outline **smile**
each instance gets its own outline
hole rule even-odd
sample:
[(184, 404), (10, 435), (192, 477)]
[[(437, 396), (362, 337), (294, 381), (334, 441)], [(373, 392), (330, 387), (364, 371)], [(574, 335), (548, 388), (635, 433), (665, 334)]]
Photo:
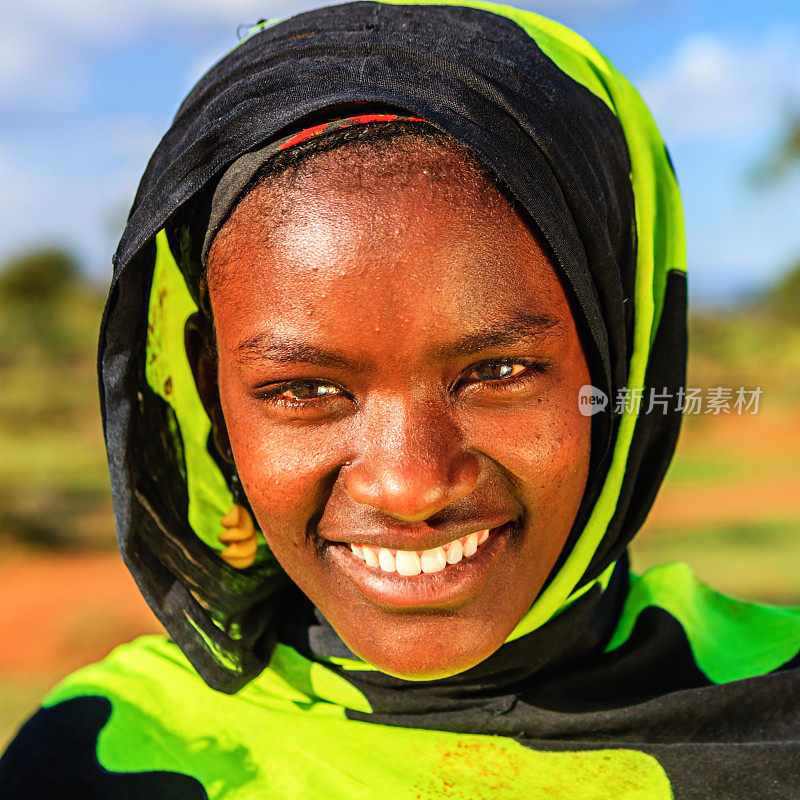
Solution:
[(444, 570), (447, 566), (456, 564), (464, 558), (471, 558), (488, 539), (491, 531), (487, 529), (482, 531), (472, 533), (435, 548), (421, 551), (407, 551), (353, 543), (349, 545), (353, 553), (370, 567), (389, 573), (397, 573), (403, 576), (414, 576), (424, 573), (436, 573)]
[(509, 522), (494, 528), (482, 530), (460, 537), (440, 546), (424, 550), (402, 550), (369, 544), (340, 542), (325, 551), (331, 565), (343, 572), (363, 596), (373, 603), (388, 609), (407, 610), (457, 607), (484, 592), (486, 585), (494, 580), (509, 555), (509, 541), (520, 536), (514, 524)]

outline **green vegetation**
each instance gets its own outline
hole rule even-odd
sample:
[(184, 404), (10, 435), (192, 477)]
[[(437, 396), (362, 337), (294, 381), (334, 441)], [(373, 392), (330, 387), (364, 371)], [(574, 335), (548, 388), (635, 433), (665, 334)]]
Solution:
[(15, 259), (0, 275), (0, 381), (0, 541), (10, 539), (30, 545), (72, 547), (114, 545), (107, 472), (98, 403), (95, 353), (103, 296), (82, 282), (70, 256), (50, 249)]
[(25, 303), (36, 302), (48, 302), (56, 299), (80, 283), (79, 267), (73, 256), (68, 252), (55, 248), (44, 248), (31, 251), (15, 257), (7, 263), (0, 274), (0, 296), (7, 300)]
[(797, 515), (793, 518), (742, 523), (713, 523), (697, 526), (688, 526), (673, 532), (639, 536), (631, 549), (633, 567), (638, 573), (660, 564), (678, 561), (688, 562), (700, 578), (719, 591), (737, 597), (784, 604), (800, 605), (800, 503)]
[[(701, 312), (690, 315), (687, 386), (705, 389), (716, 386), (762, 390), (757, 415), (685, 415), (678, 448), (650, 517), (631, 547), (634, 568), (641, 571), (662, 562), (683, 561), (689, 563), (699, 577), (720, 590), (744, 598), (800, 605), (800, 410), (796, 399), (800, 396), (800, 318), (778, 312), (776, 305), (761, 301), (751, 306), (717, 313)], [(766, 297), (782, 293), (781, 282)]]
[(771, 313), (764, 307), (756, 309), (749, 308), (717, 313), (702, 312), (691, 315), (689, 326), (690, 349), (687, 376), (687, 385), (707, 388), (713, 386), (763, 388), (759, 409), (768, 410), (775, 407), (795, 408), (800, 392), (800, 319), (795, 321)]
[(778, 318), (800, 324), (800, 264), (796, 264), (793, 269), (789, 270), (779, 282), (768, 290), (761, 301), (768, 312)]

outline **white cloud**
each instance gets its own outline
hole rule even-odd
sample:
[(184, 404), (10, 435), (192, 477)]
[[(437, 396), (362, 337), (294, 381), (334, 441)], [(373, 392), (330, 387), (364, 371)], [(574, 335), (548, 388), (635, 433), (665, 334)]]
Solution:
[(83, 41), (111, 41), (127, 37), (148, 26), (162, 24), (167, 20), (182, 20), (188, 22), (200, 22), (222, 20), (232, 20), (245, 23), (275, 14), (286, 16), (300, 9), (322, 5), (325, 1), (293, 0), (131, 0), (72, 0), (27, 0), (4, 13), (5, 22), (22, 22), (31, 29), (47, 37), (59, 32), (65, 37), (77, 37)]
[(58, 109), (71, 101), (79, 89), (80, 69), (70, 53), (60, 46), (59, 39), (41, 35), (32, 25), (26, 25), (22, 19), (5, 20), (0, 30), (0, 105), (21, 106), (33, 111)]
[(770, 127), (785, 107), (800, 100), (800, 35), (792, 29), (771, 30), (746, 46), (727, 42), (717, 36), (706, 34), (695, 34), (685, 40), (666, 63), (636, 83), (669, 141), (747, 135)]
[[(27, 0), (4, 8), (0, 37), (0, 116), (10, 104), (31, 111), (61, 109), (86, 88), (85, 65), (98, 50), (160, 28), (186, 28), (190, 34), (192, 25), (213, 26), (231, 34), (229, 43), (234, 45), (233, 35), (240, 24), (247, 26), (261, 18), (279, 14), (286, 16), (322, 3), (311, 0), (148, 0), (72, 0)], [(223, 53), (217, 52), (214, 58), (204, 59), (203, 67), (210, 65)]]
[(24, 31), (13, 29), (3, 25), (0, 29), (0, 75), (4, 79), (0, 83), (0, 91), (5, 92), (13, 88), (13, 84), (21, 76), (36, 67), (42, 55), (40, 49), (36, 47), (35, 37)]

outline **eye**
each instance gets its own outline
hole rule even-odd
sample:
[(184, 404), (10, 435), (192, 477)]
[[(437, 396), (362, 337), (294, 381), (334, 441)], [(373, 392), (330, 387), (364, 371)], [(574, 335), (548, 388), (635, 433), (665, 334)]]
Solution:
[(476, 376), (472, 380), (492, 380), (513, 378), (526, 370), (526, 365), (516, 362), (498, 360), (494, 361), (488, 361), (478, 365), (469, 373), (468, 377)]
[(482, 384), (491, 390), (503, 391), (519, 387), (536, 379), (538, 375), (547, 371), (547, 364), (539, 361), (534, 361), (511, 359), (492, 359), (474, 365), (464, 376), (464, 382), (469, 386)]
[(343, 391), (335, 385), (313, 380), (301, 380), (278, 385), (265, 392), (260, 393), (260, 398), (270, 404), (278, 407), (296, 409), (314, 405), (320, 400), (343, 395)]

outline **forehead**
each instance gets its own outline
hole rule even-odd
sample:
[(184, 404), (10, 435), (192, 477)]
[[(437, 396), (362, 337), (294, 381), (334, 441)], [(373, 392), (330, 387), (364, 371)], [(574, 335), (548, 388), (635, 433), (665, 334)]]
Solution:
[(334, 329), (364, 332), (394, 325), (397, 337), (440, 337), (455, 329), (466, 329), (474, 319), (493, 319), (513, 310), (571, 318), (567, 302), (550, 260), (527, 223), (495, 186), (463, 165), (427, 164), (424, 158), (413, 163), (357, 174), (354, 179), (341, 169), (310, 170), (293, 180), (263, 184), (248, 194), (215, 240), (210, 258), (214, 279), (209, 281), (217, 328), (242, 336), (256, 327), (302, 328), (308, 332)]

